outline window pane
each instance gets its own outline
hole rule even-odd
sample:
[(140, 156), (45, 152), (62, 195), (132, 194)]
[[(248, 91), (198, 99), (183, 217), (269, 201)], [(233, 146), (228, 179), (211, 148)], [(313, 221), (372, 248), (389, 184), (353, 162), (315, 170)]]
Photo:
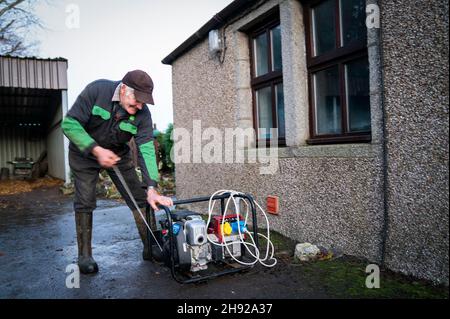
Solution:
[(266, 130), (258, 130), (258, 138), (263, 139), (267, 138), (267, 139), (271, 137), (270, 130), (273, 127), (272, 122), (272, 107), (271, 90), (271, 86), (256, 90), (256, 97), (258, 117), (258, 128), (266, 128)]
[(316, 56), (329, 51), (335, 49), (336, 45), (335, 18), (335, 0), (329, 0), (320, 4), (312, 9), (312, 23), (313, 33), (314, 51), (314, 55)]
[(282, 70), (282, 66), (281, 45), (281, 29), (279, 25), (271, 30), (272, 50), (272, 71), (281, 70)]
[(338, 65), (330, 68), (314, 73), (313, 78), (314, 83), (316, 124), (316, 134), (341, 134), (341, 112), (339, 88), (339, 78)]
[(342, 44), (346, 45), (354, 41), (364, 41), (366, 38), (366, 30), (365, 21), (366, 17), (365, 8), (365, 0), (340, 0), (341, 30), (341, 36)]
[(349, 131), (353, 132), (358, 131), (370, 131), (371, 127), (370, 122), (370, 111), (369, 88), (369, 70), (367, 58), (355, 60), (345, 65), (346, 85), (346, 98), (348, 110), (348, 119)]
[(254, 39), (254, 47), (255, 67), (256, 75), (254, 76), (260, 76), (265, 74), (268, 73), (268, 50), (267, 35), (268, 34), (264, 33)]
[(284, 101), (283, 84), (279, 84), (275, 86), (276, 92), (276, 103), (277, 111), (278, 131), (278, 137), (283, 138), (285, 137), (285, 120), (284, 105)]

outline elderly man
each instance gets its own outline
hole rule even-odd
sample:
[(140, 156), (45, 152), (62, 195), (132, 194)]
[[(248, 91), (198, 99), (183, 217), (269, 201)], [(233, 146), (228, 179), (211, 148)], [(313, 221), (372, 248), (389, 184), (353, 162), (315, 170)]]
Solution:
[[(96, 186), (100, 169), (106, 169), (109, 175), (127, 204), (133, 212), (139, 234), (144, 244), (143, 259), (150, 260), (150, 253), (148, 245), (146, 226), (121, 182), (113, 169), (115, 165), (120, 171), (139, 207), (144, 208), (148, 202), (154, 210), (158, 204), (173, 206), (172, 200), (168, 197), (161, 196), (157, 190), (158, 173), (152, 132), (153, 128), (151, 114), (145, 103), (154, 104), (152, 95), (153, 87), (153, 82), (148, 74), (140, 70), (135, 70), (127, 73), (121, 81), (98, 80), (91, 83), (82, 91), (64, 119), (62, 126), (64, 133), (70, 141), (69, 152), (69, 161), (75, 184), (75, 193), (74, 204), (78, 249), (78, 265), (82, 273), (94, 273), (98, 271), (98, 266), (92, 256), (91, 240), (92, 234), (92, 213), (96, 206)], [(135, 171), (130, 150), (127, 144), (133, 136), (138, 149), (139, 164), (142, 174), (142, 183), (139, 179)]]

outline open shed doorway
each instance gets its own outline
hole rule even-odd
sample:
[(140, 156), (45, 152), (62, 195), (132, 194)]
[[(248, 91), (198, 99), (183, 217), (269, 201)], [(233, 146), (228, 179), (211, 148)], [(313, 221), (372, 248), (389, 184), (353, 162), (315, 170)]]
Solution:
[(31, 179), (48, 175), (69, 182), (69, 175), (67, 157), (67, 142), (61, 130), (61, 121), (67, 110), (67, 60), (61, 59), (47, 59), (0, 57), (0, 167), (2, 180), (9, 179)]

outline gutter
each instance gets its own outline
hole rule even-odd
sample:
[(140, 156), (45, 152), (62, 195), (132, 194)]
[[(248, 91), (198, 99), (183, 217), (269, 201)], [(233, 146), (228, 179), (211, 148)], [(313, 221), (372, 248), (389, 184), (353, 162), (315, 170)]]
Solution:
[(235, 0), (221, 11), (215, 15), (205, 24), (196, 32), (179, 46), (175, 50), (162, 60), (162, 63), (168, 65), (172, 65), (173, 62), (181, 56), (188, 51), (208, 35), (209, 31), (222, 27), (226, 22), (228, 20), (241, 11), (253, 5), (259, 1), (253, 0)]

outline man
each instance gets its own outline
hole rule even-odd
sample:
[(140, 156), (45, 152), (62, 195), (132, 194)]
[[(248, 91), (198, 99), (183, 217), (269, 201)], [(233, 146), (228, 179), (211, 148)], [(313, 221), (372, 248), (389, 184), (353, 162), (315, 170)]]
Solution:
[[(153, 82), (148, 74), (140, 70), (135, 70), (127, 73), (121, 81), (98, 80), (91, 83), (83, 90), (63, 120), (62, 127), (64, 133), (70, 141), (69, 152), (69, 161), (75, 184), (75, 193), (74, 204), (78, 249), (78, 265), (82, 273), (94, 273), (98, 271), (98, 266), (92, 256), (91, 240), (92, 234), (92, 213), (96, 206), (96, 185), (99, 173), (102, 168), (106, 170), (122, 196), (132, 211), (139, 233), (144, 245), (143, 254), (143, 259), (150, 260), (150, 253), (148, 245), (146, 226), (112, 167), (116, 166), (120, 171), (140, 208), (144, 208), (148, 202), (153, 209), (157, 209), (157, 204), (172, 206), (174, 202), (168, 197), (161, 196), (157, 191), (158, 172), (152, 133), (153, 128), (151, 114), (145, 103), (154, 104), (152, 95), (153, 87)], [(127, 143), (133, 136), (138, 150), (138, 161), (141, 169), (143, 182), (139, 180), (133, 165), (131, 153)]]

